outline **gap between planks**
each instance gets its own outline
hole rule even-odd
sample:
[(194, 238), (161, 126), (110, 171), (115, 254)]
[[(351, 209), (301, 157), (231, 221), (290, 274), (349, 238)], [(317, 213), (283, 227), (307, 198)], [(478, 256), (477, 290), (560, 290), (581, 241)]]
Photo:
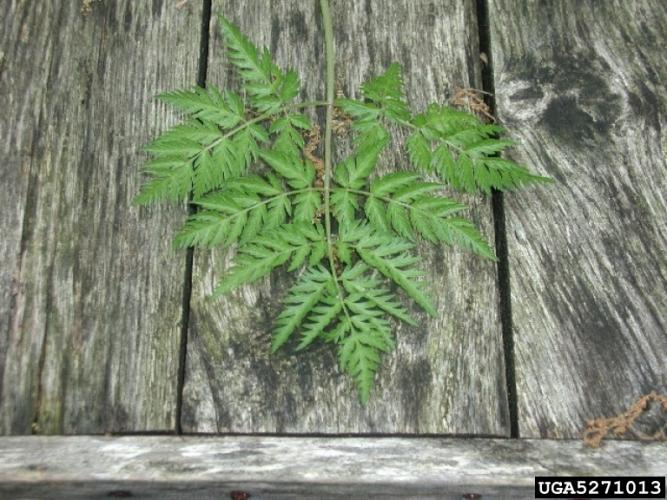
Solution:
[[(190, 247), (186, 250), (182, 302), (182, 309), (179, 352), (179, 358), (175, 423), (175, 432), (179, 435), (183, 434), (181, 422), (187, 353), (188, 330), (190, 317), (190, 307), (192, 291), (192, 284), (194, 253), (194, 249)], [(212, 0), (202, 0), (202, 14), (198, 71), (196, 84), (200, 87), (205, 87), (207, 78)], [(188, 202), (188, 217), (196, 211), (196, 206)], [(191, 193), (189, 199), (193, 198)]]
[[(516, 439), (520, 438), (516, 381), (514, 341), (512, 319), (510, 274), (503, 193), (494, 189), (492, 193), (492, 211), (494, 222), (495, 250), (498, 258), (497, 271), (497, 282), (499, 297), (499, 307), (504, 357), (506, 389), (510, 421), (510, 438)], [(492, 116), (496, 116), (495, 84), (493, 76), (493, 48), (491, 44), (488, 0), (476, 0), (477, 20), (482, 81), (482, 86), (484, 101), (488, 105)], [(482, 54), (486, 55), (486, 60), (482, 60)]]

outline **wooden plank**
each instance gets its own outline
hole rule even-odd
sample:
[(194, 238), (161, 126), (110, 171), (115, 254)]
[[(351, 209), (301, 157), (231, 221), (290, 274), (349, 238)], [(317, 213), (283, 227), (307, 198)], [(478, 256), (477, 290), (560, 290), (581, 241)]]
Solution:
[(184, 255), (171, 250), (170, 239), (185, 214), (184, 207), (141, 210), (130, 206), (141, 181), (137, 169), (145, 157), (139, 147), (174, 119), (151, 99), (156, 92), (195, 83), (201, 19), (201, 2), (190, 2), (178, 8), (175, 2), (76, 2), (63, 0), (46, 2), (10, 2), (5, 12), (1, 51), (2, 65), (1, 83), (3, 155), (0, 226), (3, 260), (0, 269), (0, 359), (3, 392), (0, 398), (0, 433), (25, 433), (34, 432), (59, 433), (174, 429)]
[(578, 437), (588, 419), (619, 414), (643, 393), (667, 391), (667, 150), (667, 57), (663, 48), (667, 35), (667, 4), (658, 0), (638, 2), (604, 1), (550, 2), (491, 0), (490, 5), (492, 60), (499, 118), (521, 145), (515, 149), (515, 159), (555, 179), (557, 184), (506, 197), (520, 430), (522, 437)]
[[(352, 382), (338, 372), (334, 353), (329, 346), (319, 346), (297, 357), (287, 350), (269, 356), (271, 322), (280, 309), (280, 299), (290, 282), (282, 275), (232, 294), (229, 298), (211, 301), (207, 298), (222, 273), (224, 257), (214, 252), (196, 251), (182, 424), (185, 432), (455, 433), (507, 434), (509, 429), (494, 264), (452, 248), (435, 249), (425, 246), (420, 250), (440, 315), (432, 320), (419, 316), (423, 324), (417, 328), (400, 327), (397, 331), (397, 350), (385, 358), (367, 408), (360, 406)], [(403, 65), (408, 101), (420, 112), (431, 101), (447, 102), (456, 87), (479, 86), (477, 31), (474, 2), (415, 0), (332, 1), (337, 59), (336, 70), (346, 95), (359, 96), (360, 83), (397, 61)], [(223, 56), (223, 44), (214, 20), (217, 14), (225, 14), (257, 44), (268, 46), (279, 64), (297, 68), (304, 84), (303, 99), (323, 98), (323, 43), (317, 2), (282, 1), (269, 3), (258, 0), (244, 2), (214, 1), (209, 82), (223, 86), (231, 82), (230, 69)], [(471, 215), (489, 238), (493, 238), (489, 201), (469, 200), (474, 207)], [(397, 147), (385, 156), (384, 168), (406, 164), (406, 157)]]
[(7, 497), (80, 498), (124, 496), (136, 498), (180, 498), (184, 495), (205, 499), (229, 498), (232, 490), (250, 493), (250, 498), (418, 498), (459, 499), (463, 498), (512, 499), (534, 498), (534, 476), (664, 475), (667, 471), (667, 447), (660, 443), (609, 442), (599, 449), (584, 448), (580, 441), (404, 438), (286, 438), (251, 436), (200, 437), (134, 436), (112, 438), (74, 436), (66, 437), (0, 438), (0, 493)]

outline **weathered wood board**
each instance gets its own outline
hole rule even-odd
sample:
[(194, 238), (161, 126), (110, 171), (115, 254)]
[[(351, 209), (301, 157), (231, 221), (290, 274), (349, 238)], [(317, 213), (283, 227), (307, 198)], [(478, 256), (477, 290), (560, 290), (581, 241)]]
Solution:
[(520, 436), (525, 437), (578, 437), (588, 419), (621, 413), (639, 396), (652, 391), (667, 392), (667, 51), (667, 3), (659, 0), (634, 2), (620, 0), (565, 2), (490, 0), (492, 61), (499, 118), (521, 145), (514, 150), (514, 158), (555, 179), (555, 185), (506, 196)]
[(176, 2), (146, 1), (84, 2), (57, 0), (45, 2), (8, 2), (5, 6), (0, 54), (0, 131), (3, 163), (0, 170), (0, 249), (3, 253), (0, 268), (0, 433), (91, 433), (109, 431), (174, 429), (184, 255), (171, 249), (170, 238), (186, 212), (185, 207), (141, 209), (130, 206), (141, 182), (138, 170), (145, 157), (139, 148), (175, 118), (151, 99), (156, 92), (195, 84), (200, 37), (201, 2), (189, 2), (179, 7)]
[(534, 498), (535, 476), (664, 475), (667, 471), (667, 447), (660, 443), (606, 442), (601, 449), (587, 449), (578, 441), (485, 439), (351, 438), (285, 438), (250, 436), (202, 437), (133, 436), (112, 438), (74, 436), (70, 437), (0, 438), (0, 494), (8, 498), (79, 498), (120, 497), (174, 499), (188, 497), (207, 499), (230, 498), (232, 491), (249, 493), (251, 499), (344, 498), (423, 498), (459, 500), (463, 498), (506, 499)]
[[(320, 346), (296, 356), (287, 349), (274, 355), (269, 354), (271, 322), (280, 310), (280, 299), (290, 284), (289, 279), (280, 275), (213, 301), (208, 299), (224, 268), (224, 254), (196, 250), (182, 422), (184, 432), (463, 433), (507, 435), (509, 428), (494, 264), (451, 248), (432, 250), (420, 249), (440, 314), (432, 320), (422, 317), (422, 327), (397, 329), (397, 351), (385, 357), (368, 407), (361, 407), (351, 381), (339, 373), (331, 346)], [(429, 101), (447, 102), (456, 87), (479, 86), (479, 54), (474, 1), (336, 0), (332, 2), (335, 34), (337, 76), (346, 95), (359, 96), (360, 83), (386, 69), (393, 60), (403, 65), (408, 100), (420, 112)], [(322, 99), (324, 71), (323, 41), (318, 2), (252, 0), (243, 2), (214, 1), (208, 83), (223, 86), (235, 83), (217, 25), (217, 15), (224, 14), (255, 42), (270, 49), (279, 64), (296, 68), (301, 75), (304, 99)], [(488, 200), (468, 200), (473, 204), (472, 216), (492, 242), (492, 218)], [(385, 168), (406, 165), (407, 156), (396, 148), (384, 158)]]

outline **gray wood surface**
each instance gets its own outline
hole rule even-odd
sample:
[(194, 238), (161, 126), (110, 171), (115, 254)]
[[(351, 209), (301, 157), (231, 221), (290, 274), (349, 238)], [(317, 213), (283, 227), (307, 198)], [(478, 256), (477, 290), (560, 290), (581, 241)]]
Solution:
[(141, 182), (138, 169), (145, 157), (140, 146), (173, 121), (173, 116), (151, 99), (156, 92), (195, 84), (199, 50), (201, 2), (130, 1), (90, 2), (56, 0), (43, 2), (4, 2), (0, 51), (0, 127), (2, 162), (0, 169), (0, 374), (0, 433), (61, 433), (174, 429), (184, 255), (170, 247), (170, 238), (185, 213), (184, 207), (140, 209), (130, 206)]
[(663, 1), (601, 1), (555, 2), (490, 0), (492, 58), (498, 115), (521, 145), (514, 150), (514, 158), (555, 179), (556, 185), (506, 197), (520, 432), (525, 437), (572, 437), (580, 435), (587, 419), (618, 414), (640, 396), (653, 390), (667, 392), (667, 52), (667, 4)]
[[(281, 309), (279, 300), (290, 284), (289, 278), (275, 275), (256, 286), (248, 286), (224, 299), (207, 300), (224, 267), (223, 254), (196, 250), (182, 423), (185, 432), (468, 433), (506, 435), (509, 429), (494, 264), (452, 248), (431, 250), (426, 246), (420, 250), (439, 312), (438, 317), (429, 320), (420, 315), (421, 327), (397, 329), (397, 351), (385, 357), (367, 408), (360, 406), (352, 382), (337, 370), (335, 355), (329, 346), (319, 346), (297, 356), (286, 350), (269, 355), (271, 321)], [(337, 0), (333, 1), (337, 75), (347, 95), (359, 96), (359, 84), (395, 61), (403, 64), (408, 101), (419, 111), (430, 101), (447, 102), (455, 87), (480, 86), (475, 6), (473, 1)], [(239, 26), (256, 44), (268, 46), (280, 64), (298, 68), (303, 84), (302, 96), (307, 99), (323, 98), (324, 57), (318, 2), (252, 0), (242, 2), (214, 1), (208, 82), (223, 86), (232, 82), (230, 67), (225, 61), (216, 16), (222, 13)], [(471, 215), (490, 240), (494, 240), (489, 200), (469, 200), (475, 207)], [(406, 156), (397, 149), (386, 155), (384, 168), (406, 165)]]
[(70, 437), (8, 437), (0, 439), (0, 494), (8, 498), (79, 498), (131, 496), (135, 498), (230, 498), (231, 491), (244, 491), (253, 499), (336, 498), (412, 498), (459, 499), (464, 498), (513, 499), (534, 498), (534, 476), (666, 475), (667, 471), (667, 448), (664, 444), (623, 441), (608, 442), (598, 449), (585, 448), (580, 441), (480, 439), (384, 438), (285, 438), (250, 436), (207, 437), (130, 436), (113, 438), (74, 436)]

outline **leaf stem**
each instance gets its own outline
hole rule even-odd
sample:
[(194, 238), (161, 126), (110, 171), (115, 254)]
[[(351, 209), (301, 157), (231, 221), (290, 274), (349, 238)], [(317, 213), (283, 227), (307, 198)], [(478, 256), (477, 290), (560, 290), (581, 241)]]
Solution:
[[(397, 123), (413, 130), (421, 131), (423, 127), (419, 127), (408, 121), (400, 118), (396, 118), (393, 120)], [(470, 158), (469, 154), (466, 150), (454, 143), (453, 143), (446, 138), (438, 138), (447, 145), (459, 151), (460, 154), (464, 154)]]
[[(367, 191), (359, 190), (348, 188), (341, 188), (350, 193), (359, 195), (371, 198), (371, 197), (388, 203), (392, 203), (408, 209), (423, 212), (427, 214), (432, 215), (431, 211), (415, 207), (408, 203), (397, 200), (387, 196), (381, 196), (371, 192)], [(462, 210), (466, 207), (460, 204), (460, 209), (456, 210)], [(438, 197), (442, 199), (448, 199), (443, 197)], [(446, 186), (445, 184), (441, 184), (442, 186)]]
[[(244, 214), (257, 208), (260, 206), (270, 203), (282, 197), (294, 196), (303, 193), (315, 191), (321, 191), (321, 188), (315, 187), (309, 187), (301, 189), (283, 192), (264, 199), (255, 204), (233, 213), (228, 216), (227, 219), (231, 219)], [(215, 208), (207, 207), (207, 203), (194, 201), (193, 204), (206, 208), (216, 210)]]
[(333, 247), (330, 200), (332, 169), (332, 141), (333, 119), (335, 84), (335, 54), (333, 40), (333, 27), (331, 11), (328, 0), (320, 0), (320, 7), (322, 15), (325, 43), (326, 79), (326, 110), (324, 144), (324, 151), (323, 204), (328, 256), (331, 273), (334, 279), (335, 286), (344, 312), (351, 329), (354, 328), (345, 302), (345, 298), (336, 269)]
[(335, 52), (334, 54), (332, 19), (328, 0), (320, 0), (320, 4), (323, 21), (325, 44), (326, 74), (326, 113), (324, 147), (324, 207), (325, 227), (330, 256), (330, 263), (333, 269), (334, 263), (332, 245), (330, 205), (330, 192), (332, 161), (332, 131), (335, 77), (334, 68)]

